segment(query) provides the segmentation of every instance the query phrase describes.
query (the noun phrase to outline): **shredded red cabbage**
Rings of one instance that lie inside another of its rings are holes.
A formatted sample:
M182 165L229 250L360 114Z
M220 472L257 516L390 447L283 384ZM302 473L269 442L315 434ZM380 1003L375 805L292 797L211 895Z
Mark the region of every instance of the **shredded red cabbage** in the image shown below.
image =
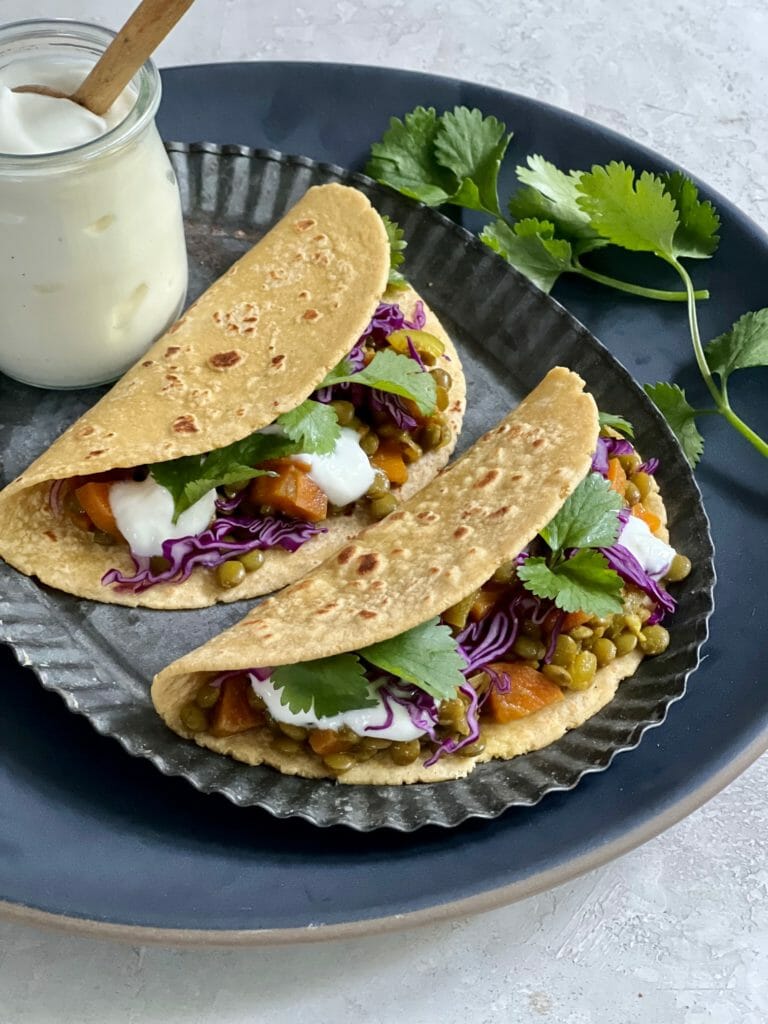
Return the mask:
M618 543L610 547L597 549L604 555L610 566L626 581L632 583L649 595L656 602L657 608L647 623L651 624L661 621L664 611L671 613L675 611L676 602L672 596L657 583L646 571L630 551Z
M400 396L374 389L369 396L369 401L371 409L377 412L386 414L400 430L415 430L418 425L417 421L408 411L403 400Z
M49 496L49 507L55 516L60 516L62 513L62 492L67 482L66 479L60 479L53 482L50 489Z
M469 700L469 704L466 714L466 721L469 728L469 735L460 739L449 738L442 741L438 747L424 763L424 767L430 767L439 760L442 756L459 752L463 748L476 742L480 735L480 730L478 714L479 705L478 696L473 687L467 683L459 687L459 691L463 693Z
M608 462L609 458L632 454L635 452L631 443L625 439L600 436L597 442L597 447L593 458L591 470L607 477L609 467Z
M651 458L644 462L638 467L637 472L643 472L649 475L654 475L657 471L659 467L659 458Z
M151 558L130 553L136 571L133 576L126 576L117 569L110 569L101 579L103 585L115 584L117 588L139 594L159 583L184 582L196 567L214 568L226 561L256 549L264 550L278 546L293 553L307 541L319 533L325 532L325 528L305 521L266 516L250 519L218 516L208 529L197 535L165 540L162 545L163 557L170 563L167 569L157 572L151 571ZM244 538L231 540L224 539L234 533L246 534Z

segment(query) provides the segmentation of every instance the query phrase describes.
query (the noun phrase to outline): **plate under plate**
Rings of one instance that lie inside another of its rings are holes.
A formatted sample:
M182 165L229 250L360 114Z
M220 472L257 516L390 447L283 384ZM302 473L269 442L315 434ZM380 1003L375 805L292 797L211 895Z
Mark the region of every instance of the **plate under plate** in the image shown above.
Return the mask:
M259 805L278 817L298 816L320 826L343 824L361 831L383 828L411 831L427 824L454 826L472 817L493 818L512 806L532 805L553 791L573 788L585 773L605 770L617 752L634 747L648 728L663 721L669 705L683 695L687 677L697 664L712 606L712 544L699 490L677 445L658 413L619 362L555 301L538 291L469 233L437 212L403 199L360 175L304 158L232 146L170 144L169 149L181 190L191 267L190 298L194 298L285 213L311 185L338 180L364 190L377 208L402 224L408 243L406 270L410 279L438 314L461 350L468 382L468 411L458 451L466 447L521 399L554 364L567 365L582 375L601 408L625 415L635 424L639 450L662 459L658 477L668 510L672 543L690 556L695 570L676 591L680 606L673 623L673 643L663 656L645 661L604 710L548 748L508 761L479 765L467 779L430 785L357 787L281 775L268 767L249 767L200 748L170 732L153 711L147 683L160 668L243 616L246 604L187 612L160 612L89 603L48 589L0 564L0 634L48 688L61 694L71 709L87 716L99 732L116 737L129 752L148 758L165 774L182 776L203 792L220 792L240 806ZM5 414L0 436L9 480L99 396L100 392L46 393L1 380L0 405Z

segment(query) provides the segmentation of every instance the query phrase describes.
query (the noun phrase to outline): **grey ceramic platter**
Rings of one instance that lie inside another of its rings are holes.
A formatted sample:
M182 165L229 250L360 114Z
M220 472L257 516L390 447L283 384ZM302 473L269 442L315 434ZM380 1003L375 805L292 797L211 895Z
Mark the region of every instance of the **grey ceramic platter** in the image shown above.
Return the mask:
M116 737L130 753L150 759L163 773L182 776L202 792L220 792L240 806L259 805L278 817L300 816L321 827L340 823L362 831L385 827L408 832L427 824L455 826L469 818L492 818L514 805L533 805L550 792L573 788L586 773L607 769L616 753L636 747L646 730L663 722L670 704L683 696L688 675L697 667L711 609L714 577L712 541L699 490L669 429L628 373L583 326L460 227L438 213L396 196L363 176L305 158L236 146L168 145L181 190L191 267L190 299L195 297L266 231L313 184L339 180L363 190L379 210L401 223L408 240L406 271L461 348L468 382L468 411L458 451L466 447L521 399L553 364L567 365L582 375L601 408L627 416L635 425L639 449L662 460L658 478L668 509L672 543L691 557L695 570L676 593L680 604L673 623L673 643L663 656L646 661L604 710L548 748L512 760L481 765L466 780L408 787L353 787L281 776L268 767L247 767L202 749L168 731L151 708L148 683L160 668L238 620L246 612L246 604L185 612L159 612L90 603L52 590L0 564L0 639L10 643L20 662L31 666L45 687L61 694L70 709L86 716L99 732ZM94 402L102 391L41 392L2 378L0 382L0 446L3 484L13 478L69 424Z

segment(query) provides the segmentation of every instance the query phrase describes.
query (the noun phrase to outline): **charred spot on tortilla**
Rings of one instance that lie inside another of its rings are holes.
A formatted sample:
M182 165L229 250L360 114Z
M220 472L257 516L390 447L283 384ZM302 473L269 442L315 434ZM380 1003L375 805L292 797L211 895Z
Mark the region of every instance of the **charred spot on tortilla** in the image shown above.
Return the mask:
M200 429L194 416L189 414L178 417L173 423L172 428L175 433L196 433Z
M231 349L226 351L215 353L208 359L208 364L215 370L225 370L233 367L244 361L247 355L246 353L238 349Z

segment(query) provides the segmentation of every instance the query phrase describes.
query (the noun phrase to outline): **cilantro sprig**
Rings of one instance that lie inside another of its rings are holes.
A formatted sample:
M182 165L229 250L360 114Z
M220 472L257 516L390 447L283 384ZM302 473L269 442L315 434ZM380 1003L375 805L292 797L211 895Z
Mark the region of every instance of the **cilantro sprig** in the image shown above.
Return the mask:
M423 415L430 415L436 411L436 385L433 377L424 371L414 359L387 349L376 352L370 363L360 370L356 370L344 359L329 373L321 384L321 388L347 382L352 382L397 395L412 400Z
M449 628L435 618L392 638L361 649L357 652L276 668L272 672L273 681L281 690L281 703L295 713L307 712L313 709L316 717L331 717L342 712L376 706L377 701L368 683L364 662L413 684L439 701L452 698L464 680L462 669L465 664Z
M394 118L380 143L374 143L367 171L379 181L434 207L448 202L483 212L494 218L481 229L480 239L545 291L549 291L564 272L634 295L661 301L678 301L687 303L689 329L698 369L715 405L710 408L693 408L678 385L662 382L645 388L676 434L691 465L700 459L704 443L695 421L704 415L719 414L766 458L768 443L740 418L729 403L728 376L737 369L768 365L768 308L747 314L705 349L700 334L695 301L710 297L706 290L696 290L682 260L711 258L719 245L720 218L710 202L700 198L695 184L680 171L656 175L615 161L591 169L563 171L537 153L515 169L520 186L508 201L506 216L501 213L497 193L498 170L510 138L503 123L462 107L439 116L433 108L418 107L401 121ZM583 261L590 253L608 246L655 255L678 273L685 290L666 290L608 276Z
M518 576L526 588L539 597L553 600L556 606L566 612L581 611L600 616L620 613L622 609L621 592L622 580L610 566L602 553L594 549L614 545L619 533L618 512L622 503L621 498L599 474L591 473L581 482L540 535L550 549L548 557L530 556L518 567Z

